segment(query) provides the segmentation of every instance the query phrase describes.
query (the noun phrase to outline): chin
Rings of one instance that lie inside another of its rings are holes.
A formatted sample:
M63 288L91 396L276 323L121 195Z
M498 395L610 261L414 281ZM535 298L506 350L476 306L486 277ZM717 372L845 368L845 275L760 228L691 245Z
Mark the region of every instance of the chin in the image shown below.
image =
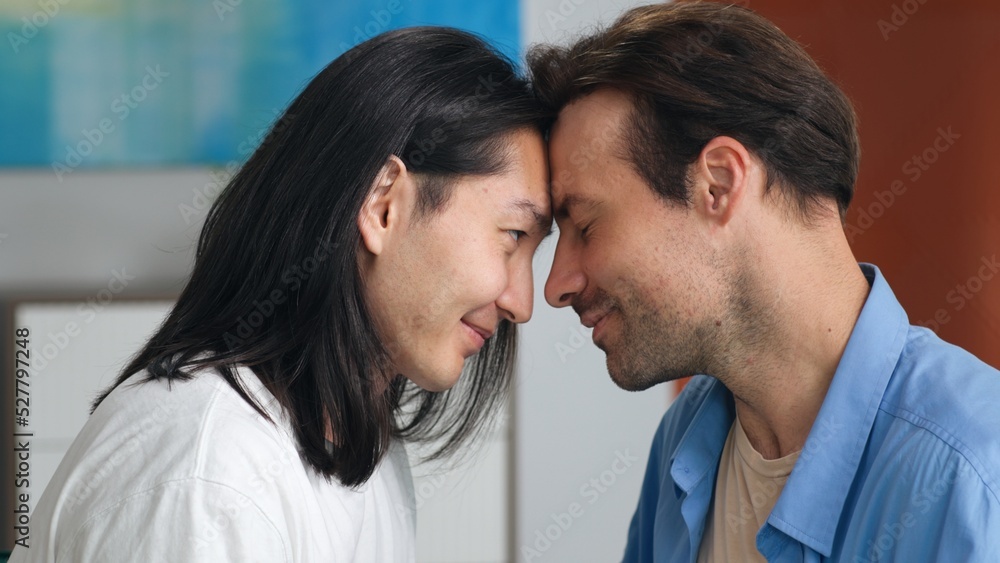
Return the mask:
M448 390L455 386L460 378L462 371L462 364L458 369L440 366L433 370L433 373L423 373L418 376L408 377L414 384L427 391L432 392L443 392Z
M648 380L641 377L635 377L633 373L632 377L620 375L616 377L613 373L611 376L612 381L620 388L626 391L637 392L646 390L662 382L663 381Z
M446 381L439 379L430 380L427 384L420 385L421 388L427 391L437 393L448 391L450 389L457 383L457 377L453 380L450 379Z
M631 366L623 366L613 360L612 356L608 354L606 366L611 379L619 388L628 391L645 391L653 386L668 380L661 377L657 377L647 373L639 373L635 367Z

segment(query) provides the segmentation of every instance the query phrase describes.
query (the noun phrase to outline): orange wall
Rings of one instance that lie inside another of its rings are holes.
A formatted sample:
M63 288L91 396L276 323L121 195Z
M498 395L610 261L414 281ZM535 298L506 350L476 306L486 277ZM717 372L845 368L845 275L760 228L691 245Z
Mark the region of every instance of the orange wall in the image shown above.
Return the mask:
M859 119L862 148L862 165L855 198L848 216L848 234L858 260L878 264L914 323L932 327L941 337L968 350L995 367L1000 367L1000 261L1000 221L1000 0L750 0L744 4L773 21L790 36L799 41L854 102ZM938 140L941 130L958 138Z

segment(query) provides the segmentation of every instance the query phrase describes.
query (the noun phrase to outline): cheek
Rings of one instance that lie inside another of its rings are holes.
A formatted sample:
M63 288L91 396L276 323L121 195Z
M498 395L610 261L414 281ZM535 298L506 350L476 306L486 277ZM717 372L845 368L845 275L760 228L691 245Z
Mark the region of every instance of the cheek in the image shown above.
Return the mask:
M648 271L650 256L647 248L626 236L604 236L603 232L581 246L580 255L581 266L590 279L608 291L621 280L634 278L640 271Z
M476 267L469 269L466 288L459 301L459 306L465 308L464 313L490 305L499 299L508 285L508 281L511 274L500 260L492 263L481 263Z
M668 295L673 288L671 284L673 259L664 252L664 245L644 242L635 238L621 237L615 240L596 241L586 253L583 262L589 281L618 300L637 301L645 303L654 303L658 300L669 299Z
M457 260L450 274L442 276L442 282L452 286L457 305L471 310L495 301L508 285L508 281L516 268L518 256L509 257L496 239L483 241L471 241L456 254Z
M471 312L489 305L495 301L502 291L502 283L506 276L504 272L481 261L477 263L467 263L459 267L451 268L442 268L426 279L426 291L420 293L417 301L412 303L416 328L433 339L444 340L451 339L460 327L460 320Z

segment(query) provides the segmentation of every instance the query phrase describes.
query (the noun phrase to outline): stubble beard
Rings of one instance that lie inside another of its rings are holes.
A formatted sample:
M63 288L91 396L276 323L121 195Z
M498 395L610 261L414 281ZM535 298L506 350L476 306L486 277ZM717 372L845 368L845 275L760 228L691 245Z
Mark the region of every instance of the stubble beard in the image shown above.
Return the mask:
M721 314L713 315L706 312L696 319L686 319L677 308L664 305L659 307L644 301L634 292L629 291L614 300L614 312L619 329L609 340L604 348L607 355L607 368L614 383L624 390L642 391L658 384L700 374L706 374L718 377L726 373L737 363L733 361L739 354L740 344L763 337L760 331L766 323L759 322L768 317L764 313L756 286L752 283L752 276L742 274L725 279L726 296Z

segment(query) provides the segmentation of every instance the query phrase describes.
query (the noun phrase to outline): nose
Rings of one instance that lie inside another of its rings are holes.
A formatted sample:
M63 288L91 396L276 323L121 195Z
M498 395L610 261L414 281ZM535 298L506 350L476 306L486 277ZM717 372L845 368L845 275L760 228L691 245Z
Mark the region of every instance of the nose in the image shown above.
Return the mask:
M586 278L579 266L579 250L567 240L564 234L560 233L551 269L545 287L545 299L552 307L559 308L570 305L574 296L584 290L586 286Z
M534 295L533 276L530 257L526 260L520 260L512 264L507 286L498 298L496 304L502 316L515 323L523 323L529 321L532 315Z

